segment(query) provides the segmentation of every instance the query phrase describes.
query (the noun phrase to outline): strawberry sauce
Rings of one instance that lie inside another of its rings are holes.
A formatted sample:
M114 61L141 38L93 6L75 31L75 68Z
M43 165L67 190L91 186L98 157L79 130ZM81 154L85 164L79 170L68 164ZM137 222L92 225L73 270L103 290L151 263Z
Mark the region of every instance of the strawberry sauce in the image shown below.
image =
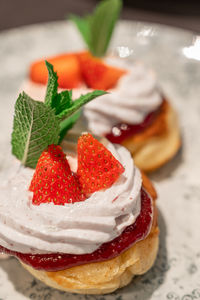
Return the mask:
M160 105L158 109L152 112L147 115L142 123L138 124L131 125L131 124L122 123L115 125L112 129L110 133L106 134L106 137L109 141L113 143L120 144L127 138L131 136L139 133L146 129L147 127L151 125L158 115L162 109L163 103L165 100L163 98L163 101L161 105Z
M152 220L152 206L151 199L143 188L141 191L141 211L135 222L127 227L122 233L122 234L111 241L103 244L97 250L90 254L84 254L80 255L68 254L57 253L49 254L38 254L34 255L30 254L25 254L13 251L0 246L0 251L9 254L13 255L20 259L24 263L38 270L53 271L57 271L84 264L89 263L95 262L99 262L114 258L126 250L138 241L144 239L149 232Z

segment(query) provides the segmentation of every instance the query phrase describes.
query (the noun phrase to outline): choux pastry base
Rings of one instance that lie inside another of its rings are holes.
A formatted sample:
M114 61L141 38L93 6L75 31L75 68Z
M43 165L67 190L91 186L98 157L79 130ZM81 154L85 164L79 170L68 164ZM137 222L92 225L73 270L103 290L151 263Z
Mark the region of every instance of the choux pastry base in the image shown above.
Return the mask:
M168 102L166 102L165 109L164 113L162 114L162 118L155 124L145 132L141 134L137 134L123 141L122 145L126 147L132 154L134 159L135 164L142 170L146 172L150 172L160 167L173 158L179 149L181 145L180 131L178 124L178 119L176 113Z
M159 231L157 226L148 236L145 240L138 242L125 252L113 259L107 261L87 264L71 268L61 271L54 272L38 271L27 265L23 264L24 267L35 277L51 287L64 291L83 294L105 294L110 293L130 283L130 282L135 275L140 275L148 271L152 266L156 258L158 247L158 235Z
M64 291L83 294L105 294L113 292L117 289L125 286L130 283L130 282L135 275L140 275L148 271L153 265L157 255L159 242L159 230L157 224L157 210L155 204L155 200L157 196L154 188L149 179L142 172L143 186L150 195L154 201L153 202L154 211L153 220L151 231L145 239L136 243L126 251L114 258L103 262L91 263L74 267L60 271L53 272L39 271L34 269L28 265L22 264L33 276L52 287Z

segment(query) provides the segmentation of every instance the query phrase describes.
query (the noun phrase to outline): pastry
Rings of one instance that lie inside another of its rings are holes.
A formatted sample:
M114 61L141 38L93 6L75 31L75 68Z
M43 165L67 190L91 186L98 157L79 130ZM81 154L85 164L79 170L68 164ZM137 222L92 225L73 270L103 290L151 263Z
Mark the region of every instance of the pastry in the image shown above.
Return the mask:
M175 111L168 100L160 90L158 84L155 73L139 62L133 62L128 59L117 58L107 59L109 66L114 65L113 69L99 59L94 58L87 52L82 53L77 53L77 59L79 60L84 80L88 87L82 83L79 87L74 90L74 95L79 96L84 92L88 92L88 88L108 90L108 94L86 105L84 112L88 123L88 127L94 134L107 137L111 142L121 144L127 148L133 155L136 165L142 170L149 172L154 170L160 167L174 157L181 145L181 141L177 115ZM45 94L45 88L30 81L25 82L25 90L33 95L40 100ZM104 70L104 75L102 75L102 67ZM115 84L111 81L113 77Z
M112 144L106 139L101 143L88 133L84 133L79 139L77 150L67 157L59 145L68 129L72 126L74 121L73 115L83 105L106 92L95 90L72 102L72 91L57 92L58 79L52 65L46 62L49 76L46 94L44 102L36 101L24 93L20 94L16 102L12 136L12 156L8 154L6 166L0 173L0 186L1 192L0 207L0 251L7 254L16 256L25 268L35 276L49 285L65 291L89 294L101 294L111 292L129 283L133 275L141 274L147 271L155 261L158 247L158 237L157 214L155 203L156 193L150 182L135 166L129 151L122 146Z
M0 181L2 195L1 199L0 238L1 251L16 256L27 270L36 277L52 287L75 293L94 294L102 294L109 293L129 283L134 275L141 275L151 268L155 260L158 248L158 237L157 212L155 204L156 193L150 181L135 167L130 154L123 146L115 146L106 140L101 143L95 139L89 134L85 133L78 140L77 154L65 157L60 146L52 145L41 154L35 170L23 167L19 168L19 163L13 156L10 169L6 169L9 174L9 181L4 182ZM18 176L14 176L18 169ZM3 199L7 199L6 203Z
M88 124L89 130L94 134L107 137L111 142L120 144L124 146L132 153L136 164L142 171L149 172L155 170L163 165L175 156L181 145L181 141L177 115L165 94L160 89L154 72L143 65L142 63L131 60L130 54L124 53L126 48L122 47L118 56L106 53L115 23L119 14L121 6L121 0L111 0L109 1L102 1L90 17L91 22L88 23L88 17L81 18L76 16L71 17L72 21L76 24L78 29L82 36L89 51L65 54L58 55L49 59L57 71L60 78L59 83L60 89L65 88L75 88L74 95L80 96L83 92L89 89L99 89L108 91L111 93L94 101L86 106L84 111ZM45 92L43 86L47 80L47 72L45 68L44 62L41 60L33 63L30 67L30 75L23 88L29 93L39 99L44 96ZM104 26L98 26L101 21Z
M144 171L149 172L158 168L171 159L177 152L181 144L180 134L177 115L168 100L159 89L154 71L149 70L141 63L132 63L126 66L127 73L120 78L115 88L111 89L109 94L102 97L100 101L96 100L86 106L84 112L87 119L89 129L95 134L102 136L106 136L111 142L120 144L126 147L132 153L135 162L138 167ZM113 63L121 65L125 63L119 59L115 59Z
M133 155L136 165L141 169L147 172L152 171L163 165L174 156L180 147L181 143L177 115L166 97L160 90L154 73L142 64L131 60L131 52L125 47L118 47L119 53L118 57L106 55L106 51L113 27L108 17L108 22L103 13L110 14L105 0L96 10L91 17L91 21L88 24L88 17L80 18L74 17L73 20L87 45L91 53L80 56L82 75L87 85L91 88L101 88L109 91L110 93L101 98L101 102L97 100L86 106L85 111L89 128L93 133L105 136L112 142L121 144L128 148ZM119 14L120 6L120 1L114 0L112 4L117 3L115 7L116 8L114 22ZM111 77L114 79L113 83L108 74L112 73L112 68L116 68ZM88 27L88 36L83 30ZM105 72L106 66L110 71ZM101 21L102 26L97 26ZM100 63L100 56L102 60Z

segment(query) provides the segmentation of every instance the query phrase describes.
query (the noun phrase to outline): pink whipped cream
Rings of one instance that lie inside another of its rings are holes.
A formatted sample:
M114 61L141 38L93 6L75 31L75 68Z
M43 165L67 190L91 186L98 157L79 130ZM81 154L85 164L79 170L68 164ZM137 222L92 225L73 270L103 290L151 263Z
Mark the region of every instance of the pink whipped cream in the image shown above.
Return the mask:
M101 136L110 132L113 126L120 123L133 124L137 124L142 123L147 115L151 112L156 110L162 104L162 97L157 85L157 81L155 73L147 68L140 62L133 63L117 58L119 59L107 59L108 64L128 70L127 74L122 76L115 88L109 91L110 93L92 101L85 106L84 113L88 121L88 127L93 133Z
M28 189L34 170L21 166L19 162L13 156L9 155L4 166L0 171L0 188L1 192L0 205L0 245L11 250L23 253L53 253L58 252L76 254L92 253L102 244L111 240L120 235L127 226L134 223L141 210L141 194L140 194L142 182L140 172L135 166L129 153L123 146L118 146L108 143L106 146L121 163L125 167L125 171L114 185L106 190L95 192L86 201L62 206L56 206L51 203L38 206L33 205L31 201L32 193ZM77 167L76 158L69 156L69 162L74 172Z

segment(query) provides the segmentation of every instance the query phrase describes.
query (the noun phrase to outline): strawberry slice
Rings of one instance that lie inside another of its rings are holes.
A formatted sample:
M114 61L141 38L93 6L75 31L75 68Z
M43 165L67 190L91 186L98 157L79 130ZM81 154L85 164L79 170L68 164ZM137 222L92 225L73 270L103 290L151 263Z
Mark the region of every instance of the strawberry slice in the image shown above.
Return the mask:
M39 205L42 203L52 202L57 205L63 205L66 203L72 203L81 201L86 200L81 190L77 177L71 172L70 167L61 147L56 145L50 145L47 150L43 151L38 161L34 175L30 185L29 190L34 193L32 201L34 205Z
M73 54L69 53L71 54L65 54L45 59L53 65L54 69L57 73L58 77L58 84L60 88L70 89L78 87L81 83L82 79L79 61L77 55ZM33 63L30 67L30 79L34 82L44 84L46 84L48 79L48 75L47 68L46 68L44 60L40 60Z
M78 56L80 63L83 78L88 87L95 89L107 90L113 88L117 83L121 76L125 74L128 71L117 68L106 65L101 59L94 57L88 52L83 52L85 53L80 53Z
M77 173L79 177L79 180L82 186L82 189L85 194L89 194L102 189L106 189L110 187L119 177L124 171L124 168L118 160L113 156L111 152L107 149L89 133L81 135L78 141L78 169Z

